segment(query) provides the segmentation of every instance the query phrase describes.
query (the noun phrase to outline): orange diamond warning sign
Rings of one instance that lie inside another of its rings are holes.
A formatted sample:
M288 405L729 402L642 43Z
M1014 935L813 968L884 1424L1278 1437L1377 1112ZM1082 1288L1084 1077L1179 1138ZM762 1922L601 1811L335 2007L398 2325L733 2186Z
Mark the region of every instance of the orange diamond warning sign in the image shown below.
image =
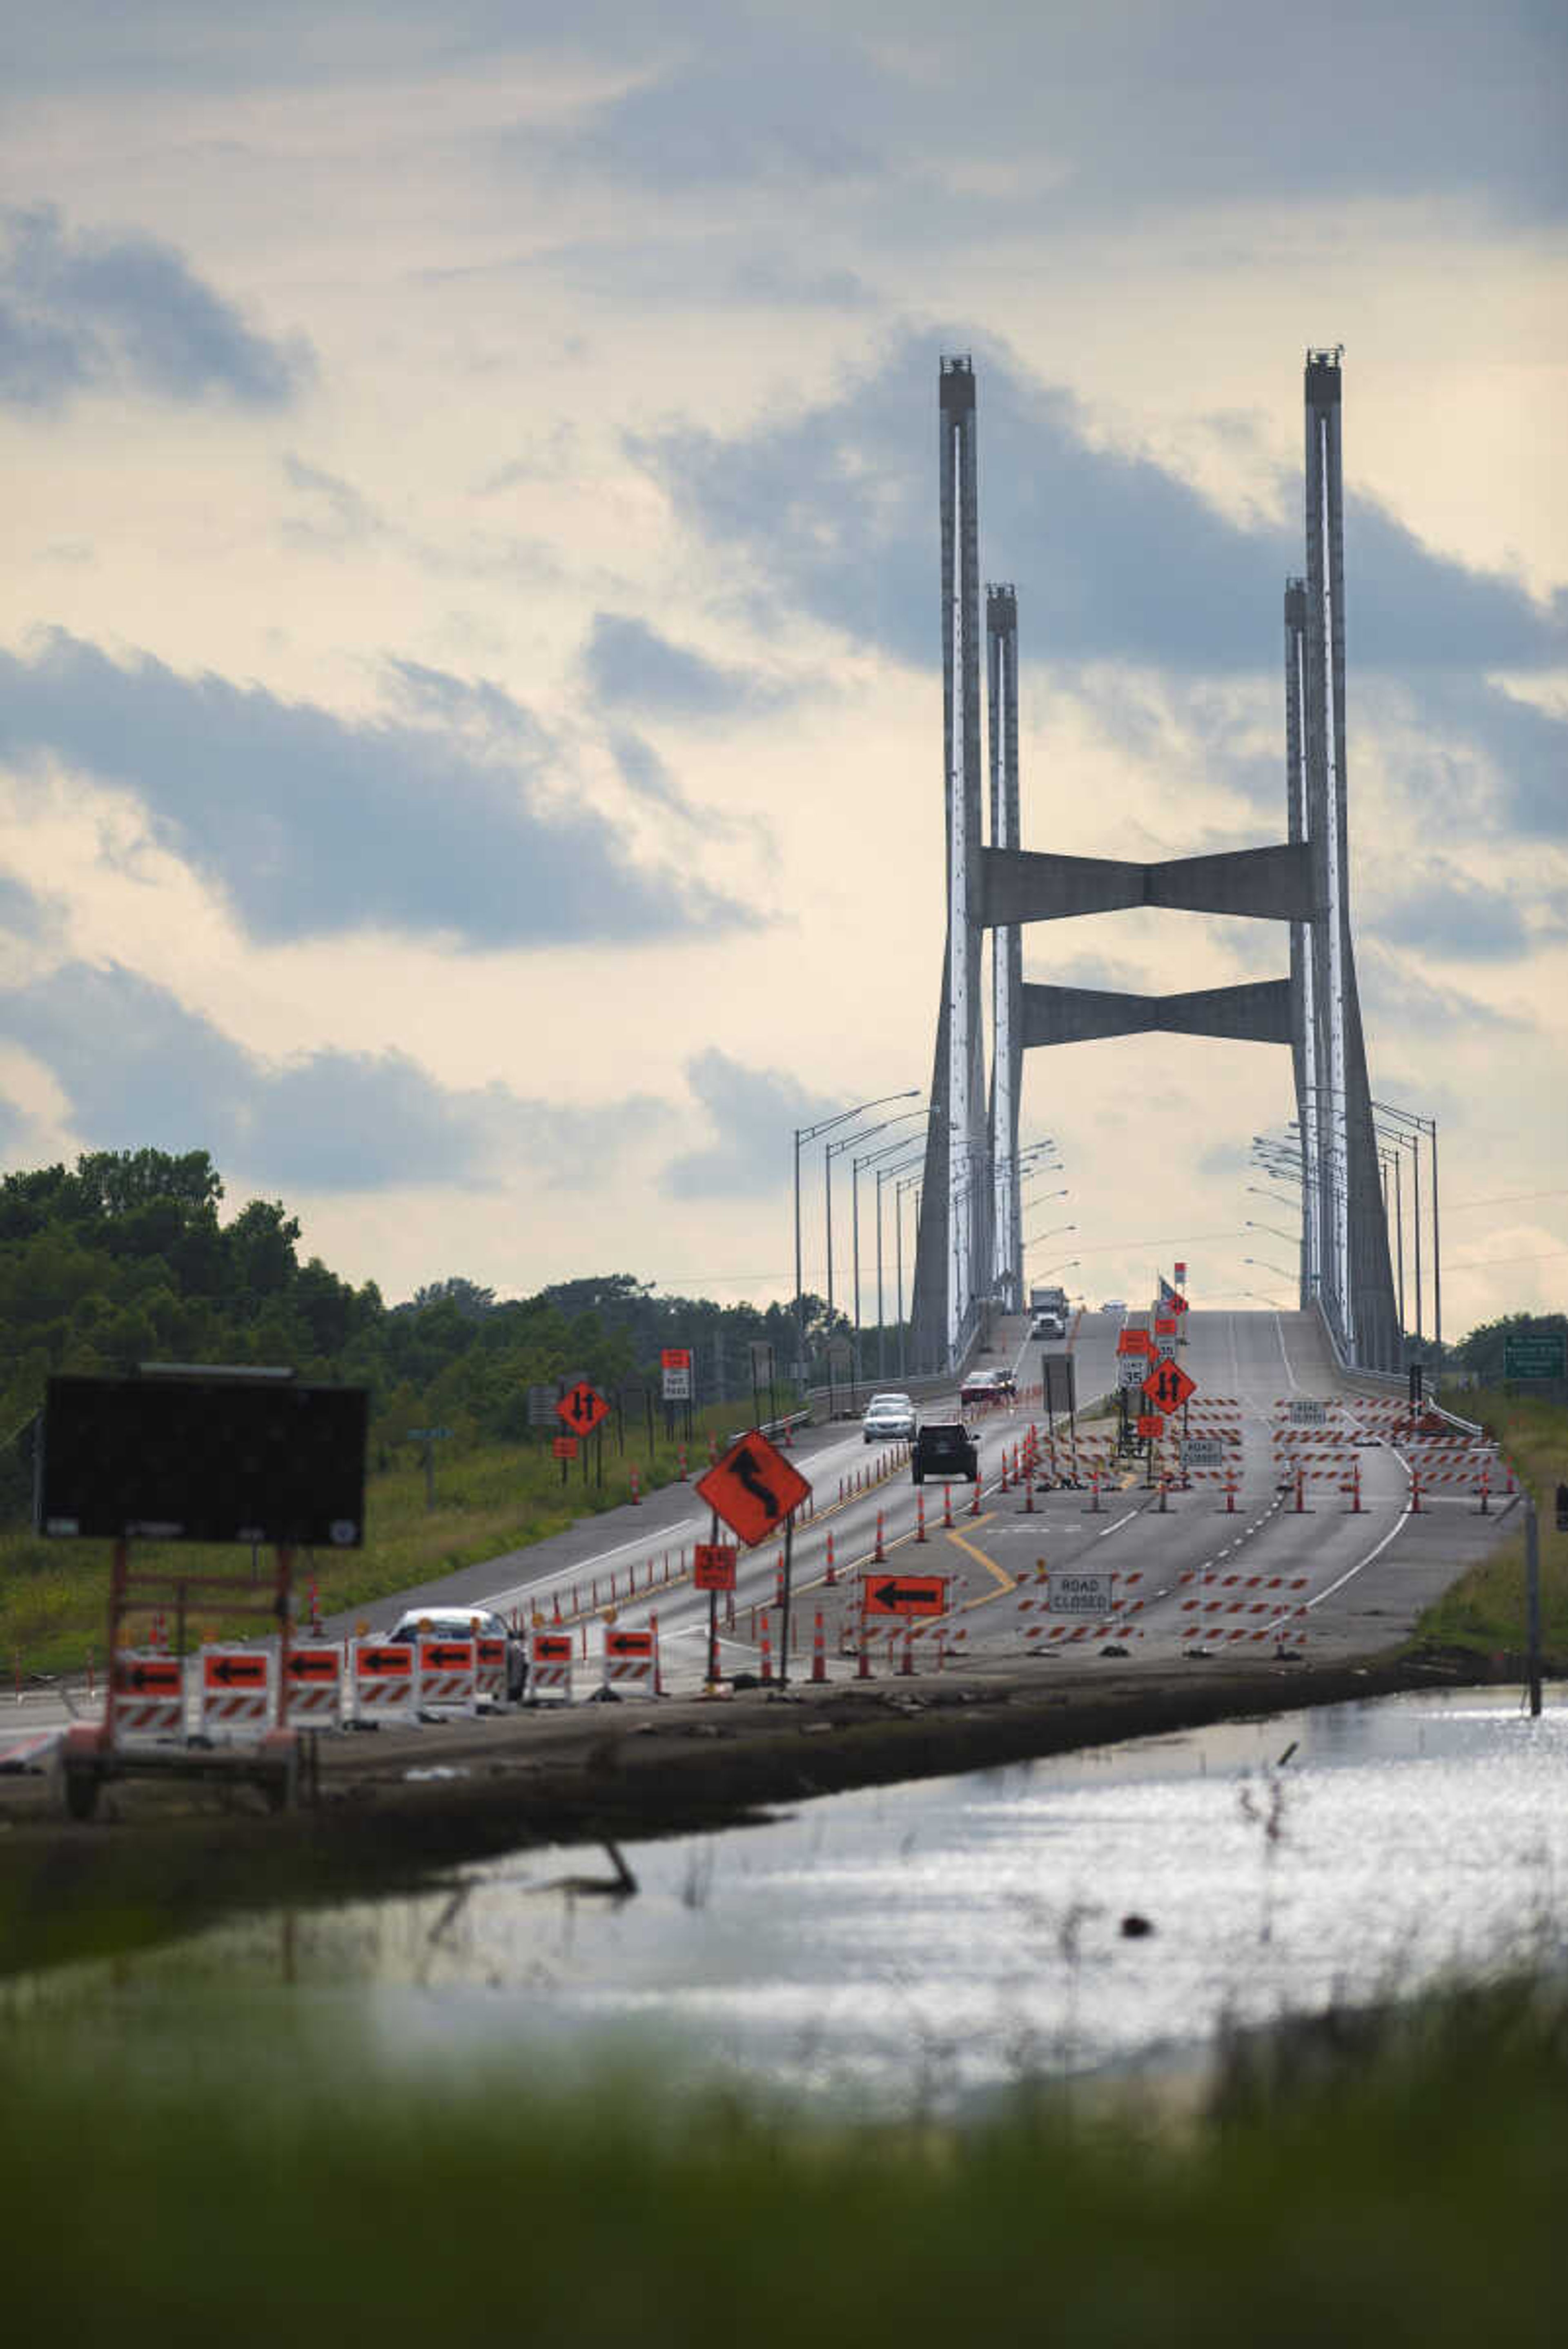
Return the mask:
M589 1434L609 1413L609 1406L603 1396L583 1379L571 1388L556 1403L556 1412L571 1432L579 1438Z
M1163 1357L1144 1382L1142 1390L1157 1410L1168 1415L1179 1409L1196 1391L1196 1381L1172 1360Z
M811 1495L811 1485L768 1440L753 1430L740 1438L694 1487L699 1497L748 1546L754 1546L772 1536L795 1508Z

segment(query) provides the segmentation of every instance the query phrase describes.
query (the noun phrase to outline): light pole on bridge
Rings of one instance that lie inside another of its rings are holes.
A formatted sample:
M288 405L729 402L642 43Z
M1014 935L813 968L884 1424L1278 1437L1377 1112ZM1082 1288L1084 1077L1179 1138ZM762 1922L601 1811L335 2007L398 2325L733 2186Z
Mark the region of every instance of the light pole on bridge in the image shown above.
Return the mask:
M800 1153L803 1143L808 1143L871 1110L896 1100L917 1098L919 1088L913 1088L862 1102L809 1126L794 1130L794 1217L795 1319L797 1348L797 1376L803 1396L807 1378L803 1279L800 1171ZM831 1254L828 1277L831 1285Z

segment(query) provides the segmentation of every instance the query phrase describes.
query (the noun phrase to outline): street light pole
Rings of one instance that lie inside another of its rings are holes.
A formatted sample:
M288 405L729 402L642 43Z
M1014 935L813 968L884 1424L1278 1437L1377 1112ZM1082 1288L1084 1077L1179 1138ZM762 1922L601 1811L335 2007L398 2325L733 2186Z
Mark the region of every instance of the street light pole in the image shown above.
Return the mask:
M807 1378L803 1278L800 1171L800 1146L872 1109L896 1100L917 1097L919 1088L912 1088L866 1102L805 1128L794 1130L794 1234L795 1319L797 1349L797 1371L803 1395ZM829 1251L829 1284L831 1291L831 1247Z

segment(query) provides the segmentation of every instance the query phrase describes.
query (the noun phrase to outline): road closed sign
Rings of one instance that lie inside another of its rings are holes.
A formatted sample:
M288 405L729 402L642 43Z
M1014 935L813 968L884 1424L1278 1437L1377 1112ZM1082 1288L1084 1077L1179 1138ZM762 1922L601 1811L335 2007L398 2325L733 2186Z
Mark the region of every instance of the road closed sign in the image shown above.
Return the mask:
M1114 1612L1115 1574L1108 1572L1053 1572L1048 1578L1045 1605L1047 1611L1058 1615L1098 1617Z

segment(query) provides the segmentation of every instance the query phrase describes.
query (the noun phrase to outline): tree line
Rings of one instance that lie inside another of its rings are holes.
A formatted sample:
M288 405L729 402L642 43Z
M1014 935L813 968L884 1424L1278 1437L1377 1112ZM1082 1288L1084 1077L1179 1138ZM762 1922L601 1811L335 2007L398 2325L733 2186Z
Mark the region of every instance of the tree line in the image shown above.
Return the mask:
M291 1365L302 1377L363 1383L371 1394L372 1464L381 1464L411 1426L441 1423L461 1438L520 1438L526 1431L527 1388L582 1374L608 1392L658 1382L659 1351L679 1345L694 1352L698 1400L752 1401L753 1374L773 1364L774 1393L784 1399L796 1347L791 1311L660 1294L627 1272L576 1278L510 1300L461 1275L434 1278L405 1303L388 1306L374 1281L357 1287L299 1250L300 1223L279 1200L251 1199L224 1221L224 1184L206 1151L85 1153L76 1162L0 1177L0 1504L13 1519L28 1506L32 1427L51 1372L125 1373L148 1361ZM805 1299L808 1346L818 1347L830 1330L824 1301ZM773 1348L753 1363L754 1342Z

